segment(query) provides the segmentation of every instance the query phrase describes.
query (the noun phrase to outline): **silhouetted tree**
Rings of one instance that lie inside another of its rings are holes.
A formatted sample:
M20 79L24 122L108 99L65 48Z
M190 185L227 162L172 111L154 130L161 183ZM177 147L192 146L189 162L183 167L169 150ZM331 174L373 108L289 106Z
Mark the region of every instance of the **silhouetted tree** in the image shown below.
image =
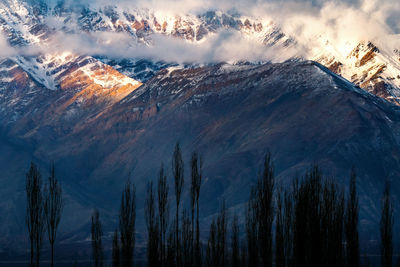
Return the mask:
M161 266L165 266L166 261L166 237L169 219L169 209L168 198L169 190L167 182L167 178L165 174L164 175L164 170L163 165L161 165L158 182L158 214L159 220L158 220L160 231L160 240L159 245Z
M249 263L247 256L247 248L246 243L248 242L244 240L241 242L240 253L240 263L242 267L247 267L248 265L248 261Z
M354 168L353 168L350 176L349 193L347 201L346 215L345 220L346 247L346 260L347 266L352 267L356 267L360 266L360 251L359 246L358 223L358 209L359 211L358 202L358 198L356 188L356 174Z
M220 261L220 266L224 267L225 266L226 258L226 247L227 231L227 227L228 221L225 200L224 200L222 204L222 206L217 218L217 252L219 256Z
M294 262L295 266L322 266L322 234L320 224L320 215L322 184L321 182L322 176L318 168L314 167L310 172L308 172L302 182L294 185L295 195L294 226Z
M182 247L181 254L182 259L181 261L184 267L185 266L191 266L193 261L192 257L193 247L193 237L191 221L188 214L185 209L184 211L183 209L182 215L181 240L182 238L181 245L182 243L181 249Z
M256 186L256 199L257 203L256 216L258 231L258 238L260 254L262 266L266 267L272 266L272 225L274 218L273 191L274 193L274 172L273 165L271 161L270 153L267 153L264 159L264 168L263 172L259 177Z
M294 211L293 212L293 266L309 266L313 267L322 266L343 266L343 239L344 203L344 195L331 180L325 180L316 165L300 182L295 182L293 186Z
M177 266L181 266L180 259L180 254L179 221L179 209L181 197L182 190L184 182L184 168L183 164L182 155L179 143L177 143L173 154L172 164L172 168L174 179L175 190L176 204L176 227L175 231L176 237L175 235L176 241L175 239L176 251L176 262Z
M192 240L194 241L193 248L193 255L192 255L195 266L201 266L201 254L199 222L199 200L200 192L202 177L202 167L203 163L201 158L199 159L197 152L192 153L191 164L191 194L192 222L191 220L192 226L192 230L193 236ZM194 230L194 223L195 225L194 219L195 211L196 209L196 230Z
M102 267L103 265L103 259L104 255L102 241L102 227L99 214L99 211L96 209L93 213L91 219L91 238L92 250L92 254L94 265L96 267Z
M213 218L210 228L206 254L206 266L225 266L226 256L226 250L227 228L227 213L225 204L225 200L222 205L219 213L216 220Z
M113 236L112 247L112 266L115 267L119 267L120 265L120 250L119 239L118 232L116 229Z
M215 219L213 219L211 225L210 224L209 236L207 244L206 257L205 262L207 267L210 267L219 266L219 258L217 244L217 227L215 221Z
M175 267L176 265L176 257L175 230L176 230L175 227L176 222L174 220L170 227L168 234L167 243L167 249L166 262L166 266L171 267Z
M293 260L293 205L295 201L293 195L289 189L285 190L284 191L281 187L277 193L277 203L276 222L275 231L276 229L275 240L275 265L279 267L280 266L292 266Z
M235 214L232 221L231 230L231 266L234 267L240 267L241 263L240 262L240 254L239 235L239 229L238 216Z
M270 153L267 153L264 159L263 166L263 172L259 174L256 185L252 187L248 204L246 218L247 253L248 263L249 267L258 266L259 261L259 255L263 266L272 266L272 225L274 218L273 194L274 190L274 172L272 163Z
M293 193L288 190L286 190L284 194L284 200L283 232L284 251L285 265L288 266L292 266L293 254L293 225L294 217L293 212L294 208L293 208L295 200L293 197Z
M382 208L380 225L381 243L381 261L382 267L391 267L392 265L393 241L392 242L393 225L394 221L393 216L393 207L390 194L390 186L389 182L386 182L382 202Z
M50 175L48 180L48 184L45 188L45 194L44 211L46 222L48 236L49 242L51 246L51 266L54 266L54 244L57 236L57 232L63 208L62 188L55 176L55 168L53 162L50 169Z
M155 210L156 210L155 204L155 200L153 188L153 183L154 182L150 181L147 187L147 193L145 207L145 215L146 225L148 233L147 246L147 262L149 267L155 267L159 266L159 258L158 251L159 245L158 243L159 239L158 224L156 218Z
M132 267L134 259L135 235L136 206L135 201L136 193L135 186L128 180L123 191L121 201L119 220L120 233L121 245L121 262L123 267Z
M36 255L36 266L39 266L41 249L44 231L45 220L44 217L44 201L42 193L42 184L41 175L37 167L34 163L31 163L30 168L26 176L26 193L27 201L26 220L29 236L31 248L30 259L30 263L32 267L34 263L34 258Z
M277 207L276 220L276 224L275 231L276 229L275 238L275 258L276 266L279 267L285 267L286 265L285 252L285 241L284 234L285 236L284 230L285 232L284 225L284 201L282 195L282 189L280 189L280 190L277 194Z
M321 226L321 230L323 234L323 262L324 266L344 266L343 245L344 238L343 234L344 230L344 208L345 204L343 191L338 189L337 185L331 180L326 180L323 186L322 197Z
M246 230L247 250L246 257L247 259L246 266L250 267L254 267L258 266L258 237L257 216L256 218L257 209L256 190L254 187L252 187L249 199L247 206L246 217Z

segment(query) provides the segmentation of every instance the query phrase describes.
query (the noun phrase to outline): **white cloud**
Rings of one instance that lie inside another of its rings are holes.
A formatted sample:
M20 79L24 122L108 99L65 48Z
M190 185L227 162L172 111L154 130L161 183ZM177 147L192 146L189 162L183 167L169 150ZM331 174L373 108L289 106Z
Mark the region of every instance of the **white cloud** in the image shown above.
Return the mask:
M312 47L314 42L316 42L318 37L323 36L336 46L339 52L346 52L347 44L352 44L362 41L372 41L382 49L391 52L395 49L400 49L400 19L400 1L395 0L361 0L359 1L312 1L298 1L280 2L278 1L265 3L251 8L250 13L259 17L267 16L281 26L283 31L293 36L306 47Z
M9 45L5 37L0 33L0 58L8 57L13 56L17 54L17 51Z
M113 3L124 9L132 9L138 7L145 7L170 14L193 13L197 14L211 9L226 11L234 9L242 14L258 18L267 18L273 20L277 25L281 26L284 32L294 37L298 42L298 46L294 48L269 48L234 31L222 30L208 37L200 43L167 37L156 33L152 37L152 46L144 46L139 44L127 33L94 32L90 33L78 31L74 33L64 33L60 32L54 35L48 43L32 47L24 52L29 54L41 52L61 52L68 51L80 54L87 54L91 55L100 54L115 57L143 57L166 61L207 63L214 61L261 60L282 61L295 55L308 57L308 48L317 45L318 36L323 36L334 44L339 53L346 57L347 49L355 48L348 45L356 43L361 40L369 40L374 42L382 49L392 52L394 48L400 48L400 36L394 35L400 31L400 0L334 0L330 1L316 0L271 0L267 1L255 0L201 0L197 1L181 0L120 0ZM110 4L105 0L90 0L84 1L68 0L67 5L74 6L85 4L98 7ZM58 19L49 17L45 23L57 29L62 28L63 22ZM15 50L5 45L5 41L0 38L0 47L5 47L0 54L13 54ZM68 25L76 29L77 25Z

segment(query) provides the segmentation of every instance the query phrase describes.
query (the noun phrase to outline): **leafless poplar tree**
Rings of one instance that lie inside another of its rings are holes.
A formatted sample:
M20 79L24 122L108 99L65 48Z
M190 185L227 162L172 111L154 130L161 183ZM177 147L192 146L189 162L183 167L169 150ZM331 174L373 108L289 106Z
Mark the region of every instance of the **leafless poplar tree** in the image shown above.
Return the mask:
M347 244L346 249L346 259L347 266L358 267L360 266L360 250L359 246L358 225L358 211L359 213L358 198L356 188L356 173L353 167L350 177L349 193L347 201L347 204L345 220L345 231Z
M128 181L123 192L121 202L119 219L120 233L121 242L122 266L127 267L132 267L134 259L135 235L136 206L135 200L136 194L135 186Z
M154 194L153 185L152 181L147 184L147 194L145 204L145 217L146 225L148 233L147 248L147 261L148 267L159 267L159 255L158 253L159 251L158 240L159 242L158 224L156 217L156 210L155 203L156 205Z
M389 182L386 182L382 201L382 206L380 226L381 240L381 261L382 267L387 267L392 266L393 242L393 226L394 222L393 215L393 206L390 194L390 186Z
M176 253L176 262L177 266L180 266L180 254L179 221L179 209L181 197L182 190L184 182L184 168L183 164L182 155L179 143L177 143L173 154L172 164L172 168L174 179L175 188L176 204L176 231L175 235Z
M34 163L31 163L30 168L26 176L26 193L27 199L26 222L27 226L29 235L31 249L30 256L30 263L32 267L34 264L34 259L36 256L36 266L39 266L40 258L40 254L42 243L44 231L44 214L42 188L42 184L41 175L37 167Z
M102 267L103 265L104 251L103 253L102 236L103 232L102 231L102 227L100 219L99 211L96 209L93 213L91 219L91 235L92 251L92 255L95 267Z
M64 203L63 202L61 185L60 185L55 176L55 168L53 163L51 166L50 175L48 181L48 185L45 186L45 193L44 212L46 221L46 225L50 246L51 244L51 266L54 266L54 244L56 239L58 226L60 221Z
M118 232L116 229L113 236L112 249L112 266L115 267L120 267L120 252L119 237Z
M240 267L240 259L239 230L240 230L239 227L238 216L235 214L233 218L232 224L231 227L231 266L234 267Z
M169 188L167 182L167 178L165 174L163 165L161 165L158 182L158 187L157 191L158 195L158 212L160 232L160 254L161 266L165 266L166 260L166 236L168 227L169 215L169 209L168 198Z
M200 241L199 230L199 200L201 184L202 176L202 167L203 163L201 158L199 159L197 152L193 152L191 160L191 196L192 226L192 230L193 236L192 240L194 240L193 250L193 254L192 256L194 261L194 265L197 266L201 265ZM194 221L195 209L196 211L196 235L194 238Z

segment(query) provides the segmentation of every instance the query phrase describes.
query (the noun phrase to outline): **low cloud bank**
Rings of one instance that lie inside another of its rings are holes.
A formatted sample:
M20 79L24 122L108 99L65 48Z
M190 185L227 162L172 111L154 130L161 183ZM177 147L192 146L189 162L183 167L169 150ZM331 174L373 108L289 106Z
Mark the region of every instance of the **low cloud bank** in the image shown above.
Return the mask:
M131 36L127 33L93 32L89 33L77 31L73 33L65 33L60 31L53 36L49 42L36 44L22 51L10 47L0 35L0 57L11 56L18 54L27 55L46 52L63 52L68 51L79 54L100 55L123 58L148 58L180 63L189 62L206 63L220 61L237 61L241 60L260 61L283 61L296 56L305 58L314 53L313 48L318 48L323 42L332 44L332 51L344 57L354 48L354 44L362 40L375 42L383 51L390 52L400 47L400 2L396 0L335 0L327 2L320 0L294 0L290 1L276 0L265 1L253 0L202 0L198 1L180 0L135 0L119 0L113 4L124 9L142 8L174 14L200 14L208 10L234 11L245 16L262 19L270 19L287 34L295 39L298 44L290 47L268 47L255 40L236 31L223 29L208 37L200 43L169 37L156 33L151 36L151 45L147 46L140 44ZM99 8L110 4L103 0L90 0L82 1L68 0L65 5L75 7L83 5ZM55 19L49 18L45 21L53 28L61 29L63 25ZM49 0L49 5L55 4L54 0Z

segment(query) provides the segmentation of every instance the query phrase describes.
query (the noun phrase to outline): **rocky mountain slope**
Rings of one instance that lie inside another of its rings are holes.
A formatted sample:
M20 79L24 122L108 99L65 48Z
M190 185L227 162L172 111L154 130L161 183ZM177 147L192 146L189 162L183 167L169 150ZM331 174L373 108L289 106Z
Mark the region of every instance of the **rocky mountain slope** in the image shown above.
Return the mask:
M167 167L168 179L172 179L169 167L173 148L176 141L181 143L186 166L185 175L188 187L188 160L192 151L197 149L204 157L204 181L201 198L202 218L207 223L224 197L231 211L240 211L248 197L250 187L267 149L271 151L275 162L278 184L286 185L296 174L302 173L317 161L327 175L334 175L339 182L346 186L352 164L356 167L359 175L358 186L360 194L362 239L366 241L376 238L374 230L378 221L379 200L385 177L391 179L393 192L396 196L400 189L397 178L400 173L399 109L383 100L356 87L317 63L311 62L289 62L279 64L243 64L235 65L225 64L187 69L168 68L158 73L146 83L93 116L89 112L79 119L67 120L50 105L37 105L35 100L26 104L25 110L30 111L6 127L2 127L2 146L5 150L0 163L5 172L0 181L8 185L2 189L0 213L9 215L1 220L2 245L20 247L24 236L24 173L32 158L39 163L45 174L49 161L54 160L63 185L67 203L61 227L62 244L84 245L87 240L90 214L93 208L101 209L106 235L115 228L121 188L130 175L137 186L138 214L142 214L143 194L147 181L157 178L157 170L162 162ZM61 100L69 91L55 90L49 98ZM138 232L144 231L143 220L138 216ZM10 218L16 218L17 224L11 222Z
M281 52L298 51L302 41L286 33L274 22L265 18L250 18L239 14L212 11L201 14L166 14L143 9L108 6L76 6L72 8L62 1L53 6L40 1L0 0L0 30L15 53L0 60L0 165L4 171L0 176L0 214L7 214L0 217L0 247L26 249L24 222L24 174L32 158L40 165L45 176L50 161L54 161L64 188L67 203L61 227L62 245L82 246L87 240L90 214L93 208L100 208L106 233L114 231L121 189L129 175L138 187L138 207L142 207L143 193L148 180L155 179L159 166L163 162L171 179L169 166L173 147L178 140L182 144L186 165L192 151L196 149L203 154L205 176L201 199L202 217L206 223L225 197L231 212L240 211L248 196L250 186L255 178L263 156L267 149L271 151L276 164L278 183L285 185L296 175L318 162L327 175L333 175L345 186L351 166L355 166L359 172L362 240L375 240L379 198L385 177L392 180L393 193L397 196L400 186L396 178L400 173L399 109L396 105L400 94L400 60L398 51L388 51L375 45L372 40L360 40L343 48L319 34L306 54L293 54L292 59L283 63L253 62L220 63L216 62L189 62L185 64L129 54L122 58L96 49L97 42L80 54L72 37L82 36L106 43L122 32L130 46L154 47L159 36L180 40L189 45L201 45L224 30L235 31L243 38ZM143 220L138 219L138 231L144 231Z

